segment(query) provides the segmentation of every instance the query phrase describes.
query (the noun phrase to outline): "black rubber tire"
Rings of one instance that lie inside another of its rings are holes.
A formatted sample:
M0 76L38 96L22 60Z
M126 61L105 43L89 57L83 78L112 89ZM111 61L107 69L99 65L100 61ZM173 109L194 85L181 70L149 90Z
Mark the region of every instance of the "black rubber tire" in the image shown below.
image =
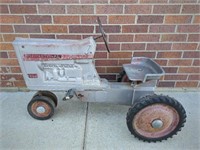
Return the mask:
M41 120L46 120L50 118L54 115L55 104L53 100L49 97L43 96L34 96L27 106L27 110L30 115L31 116L36 119ZM44 103L49 107L50 111L50 113L46 116L44 117L38 116L32 111L32 107L36 102L40 102Z
M121 71L117 80L119 82L123 82L132 83L131 79L130 81L125 71L123 69L122 73ZM134 81L135 84L139 84L143 82L142 81Z
M52 99L55 105L56 108L58 104L58 100L57 97L53 92L47 91L39 91L36 93L35 94L33 97L33 98L37 96L44 96L48 97Z
M120 72L119 77L117 80L119 82L131 82L128 78L125 71L124 70Z
M150 96L147 96L142 98L128 110L126 121L127 119L127 125L129 130L134 136L140 140L146 141L149 142L155 142L159 141L166 140L169 138L172 138L172 136L177 134L178 131L181 131L181 128L185 126L184 125L186 121L186 114L185 110L181 104L176 100L175 99L168 96L158 95L154 95ZM135 128L134 130L133 124L134 118L137 113L143 109L148 106L152 105L155 104L164 104L172 107L172 108L176 110L179 116L179 121L175 129L166 135L161 137L153 138L145 137L137 132Z

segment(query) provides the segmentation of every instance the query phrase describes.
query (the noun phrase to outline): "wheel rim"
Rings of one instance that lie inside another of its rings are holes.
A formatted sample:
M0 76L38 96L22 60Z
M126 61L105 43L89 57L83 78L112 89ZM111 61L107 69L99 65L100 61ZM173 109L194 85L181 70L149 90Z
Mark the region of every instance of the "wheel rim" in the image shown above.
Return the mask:
M47 117L51 114L52 108L46 103L42 101L37 101L33 103L31 107L31 110L34 115L41 118L43 117Z
M172 107L168 105L164 104L154 104L149 106L148 106L139 111L135 116L132 122L133 127L136 131L138 133L142 136L152 138L156 138L163 137L169 134L174 131L178 124L180 119L179 116L178 112Z

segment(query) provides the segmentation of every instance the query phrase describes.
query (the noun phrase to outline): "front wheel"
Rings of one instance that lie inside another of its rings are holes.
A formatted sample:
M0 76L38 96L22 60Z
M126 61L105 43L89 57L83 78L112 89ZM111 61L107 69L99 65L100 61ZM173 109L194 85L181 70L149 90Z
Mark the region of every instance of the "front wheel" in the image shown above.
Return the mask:
M56 107L58 105L58 101L57 97L53 92L47 91L39 91L36 93L35 94L33 97L33 98L37 96L42 96L49 97L52 101L53 99L53 101L55 104Z
M180 131L186 121L186 113L183 107L178 101L173 98L167 96L159 95L155 95L151 96L147 96L140 99L139 102L130 108L127 114L127 124L128 128L133 135L139 139L144 141L151 142L161 141L171 137L176 134L179 130Z
M40 120L46 120L52 117L54 113L55 105L54 101L49 97L43 96L34 96L30 102L29 103L27 107L28 113L34 118Z

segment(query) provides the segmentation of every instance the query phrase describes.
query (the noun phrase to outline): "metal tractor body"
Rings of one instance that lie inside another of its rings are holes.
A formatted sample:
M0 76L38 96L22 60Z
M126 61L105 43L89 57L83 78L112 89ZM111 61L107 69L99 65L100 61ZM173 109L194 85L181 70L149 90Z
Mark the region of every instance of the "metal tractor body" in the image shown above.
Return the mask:
M109 82L105 79L101 79L98 74L95 68L93 59L96 49L96 44L93 38L91 37L81 40L61 40L31 39L17 38L14 43L14 45L25 80L27 87L31 90L52 91L68 91L72 89L78 94L75 95L82 95L79 97L82 101L97 102L109 102L121 104L130 105L134 103L134 101L143 96L153 94L158 80L164 73L163 69L157 64L149 58L140 57L132 58L131 64L124 64L123 67L129 79L135 83L138 81L142 82L139 85L120 82Z
M108 80L100 78L95 68L94 56L96 49L96 43L94 37L90 37L82 40L70 40L46 39L16 38L13 43L22 72L28 89L32 90L37 92L29 103L27 108L29 113L33 118L41 120L49 119L54 114L54 110L57 105L57 97L54 91L66 91L66 93L63 97L64 100L72 99L76 99L87 102L101 102L128 105L132 105L127 114L127 125L131 133L140 139L151 142L152 141L159 141L173 136L184 124L186 116L185 111L181 104L174 99L167 96L155 95L154 91L158 81L164 74L164 70L155 62L149 58L141 57L133 57L130 63L123 65L124 75L122 78L127 78L129 82L109 82ZM108 46L100 20L98 19L101 33L109 53Z

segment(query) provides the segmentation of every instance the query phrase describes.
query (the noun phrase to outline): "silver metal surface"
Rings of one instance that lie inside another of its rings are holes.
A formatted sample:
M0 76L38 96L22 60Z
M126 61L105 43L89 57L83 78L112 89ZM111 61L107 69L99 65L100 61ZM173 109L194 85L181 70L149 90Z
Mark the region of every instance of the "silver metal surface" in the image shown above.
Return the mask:
M154 81L149 81L145 83L140 84L134 87L130 86L132 84L128 83L112 82L104 83L109 85L102 90L84 89L85 90L73 89L74 93L74 97L71 99L75 100L79 100L85 102L95 102L108 103L112 103L124 105L131 105L139 100L140 100L140 98L145 96L154 94L155 87L156 81L152 80Z
M81 40L70 40L48 39L35 39L21 38L17 38L13 43L23 74L27 87L31 90L67 90L73 88L81 88L102 89L100 78L94 66L93 61L94 54L96 50L96 44L92 37Z
M132 100L132 104L137 103L140 99L141 98L149 95L153 95L157 84L157 80L149 80L149 81L139 84L135 85L134 88Z
M156 80L160 79L161 76L164 75L164 71L157 63L152 60L148 58L142 57L133 57L131 63L132 64L124 64L123 67L129 79L129 80L134 81L139 81L146 82L148 80Z
M110 83L109 82L110 86L102 90L99 90L95 91L91 90L77 91L76 94L77 95L79 100L81 101L88 102L97 102L108 103L112 103L126 105L131 105L132 101L133 93L133 87L132 87L127 83L121 83L113 82L115 83Z
M158 119L156 120L154 120L151 124L153 128L159 128L163 127L163 123L162 120Z
M133 81L143 81L139 84L121 83L111 83L104 79L100 79L93 62L94 54L96 50L96 44L92 36L82 40L69 40L47 39L35 39L17 38L13 43L26 84L30 90L59 91L69 91L64 97L65 100L75 97L81 101L94 102L116 103L117 104L130 105L138 101L141 97L154 94L154 91L158 80L164 73L163 69L151 59L143 57L133 57L131 63L123 65L125 71L129 79ZM38 112L45 111L41 108L38 108ZM71 92L70 89L74 89Z

